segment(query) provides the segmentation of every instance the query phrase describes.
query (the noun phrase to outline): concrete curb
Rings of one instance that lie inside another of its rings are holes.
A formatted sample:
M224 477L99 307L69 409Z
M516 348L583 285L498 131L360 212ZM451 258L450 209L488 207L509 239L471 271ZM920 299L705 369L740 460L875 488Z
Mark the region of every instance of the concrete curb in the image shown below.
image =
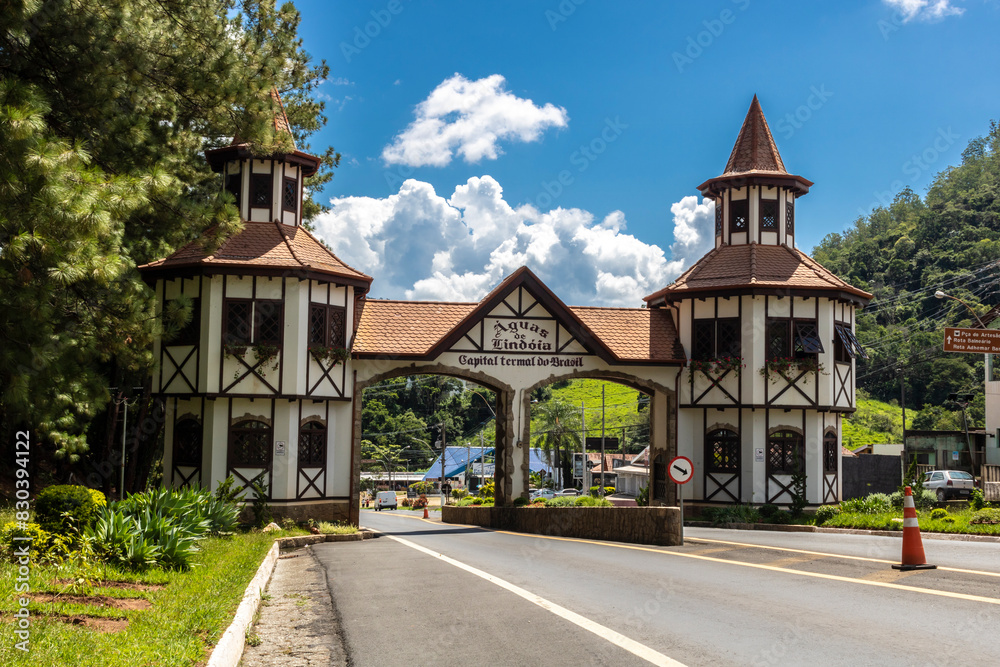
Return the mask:
M326 542L336 542L359 541L375 537L375 532L362 528L358 533L342 535L314 535L280 538L275 540L246 590L232 622L213 649L205 667L236 667L241 660L245 646L246 631L252 623L261 603L262 595L268 584L275 568L281 549L299 547Z

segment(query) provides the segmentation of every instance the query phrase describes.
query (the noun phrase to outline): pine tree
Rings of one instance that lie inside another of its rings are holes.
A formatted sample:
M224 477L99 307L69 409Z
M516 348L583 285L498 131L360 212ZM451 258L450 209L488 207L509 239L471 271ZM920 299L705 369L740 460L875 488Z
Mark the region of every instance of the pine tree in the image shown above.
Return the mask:
M89 443L102 439L94 470L107 465L117 412L110 387L147 387L134 414L152 421L154 429L136 429L127 488L143 485L158 433L156 410L149 397L148 382L155 322L154 296L134 267L165 255L211 228L220 239L241 228L235 205L203 158L203 150L227 144L235 134L262 154L291 149L289 137L274 133L271 87L281 92L299 150L309 151L308 136L324 125L323 104L312 96L329 71L325 63L311 64L296 33L300 18L290 2L280 7L266 0L10 0L0 17L0 274L0 452L8 453L14 429L30 428L62 461L73 462L88 449L88 426L94 421ZM324 168L305 185L312 190L330 178L339 156L330 149L324 155ZM308 217L321 209L310 201L302 209ZM172 326L187 315L182 308Z

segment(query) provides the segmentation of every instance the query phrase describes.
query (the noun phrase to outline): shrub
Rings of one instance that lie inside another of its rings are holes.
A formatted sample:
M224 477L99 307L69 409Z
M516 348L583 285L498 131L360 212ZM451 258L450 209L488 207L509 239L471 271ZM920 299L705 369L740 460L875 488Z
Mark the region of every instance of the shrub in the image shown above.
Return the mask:
M528 499L523 496L519 496L514 500L513 505L516 507L522 507L528 504Z
M41 528L38 523L24 523L11 521L5 524L0 529L0 558L5 561L15 559L15 549L20 549L25 543L19 540L15 542L14 537L29 539L29 558L34 563L50 560L56 558L66 550L66 541L58 536L48 532Z
M106 497L104 493L98 490L94 489L88 489L95 506L98 507L102 507L107 505Z
M456 488L451 491L451 496L457 500L460 500L468 495L468 491L463 488Z
M648 506L649 502L649 488L648 484L641 488L636 498L636 502L638 506Z
M969 522L971 524L992 524L990 525L1000 524L1000 509L996 508L984 508L974 512L972 517Z
M418 494L423 494L432 493L434 490L434 484L430 482L422 481L418 482L414 482L407 487Z
M818 507L815 513L815 524L818 526L822 525L829 520L841 512L841 508L834 505L823 505Z
M936 508L932 510L930 515L931 519L941 519L948 516L948 511L943 508Z
M402 507L410 507L411 503L410 499L406 498L403 498L400 503Z
M427 507L428 502L427 498L425 494L421 494L418 498L413 500L411 506L414 509L422 509Z
M473 498L471 505L478 506L483 504L483 499L479 497Z
M586 495L582 495L574 498L570 497L569 499L574 500L574 505L578 507L612 507L613 503L606 498L600 498Z
M889 495L881 493L874 493L866 497L851 499L841 502L841 512L863 514L877 514L885 512L889 512L893 510L892 500Z
M590 496L595 497L599 496L600 489L600 485L596 485L589 488L589 492ZM615 494L616 492L616 488L611 486L604 486L604 496Z
M544 507L571 507L575 505L577 497L567 496L562 496L544 500Z
M985 505L985 498L982 489L974 488L971 494L970 501L970 507L975 511L983 509Z
M712 522L715 525L719 525L733 523L757 523L760 518L759 511L754 507L747 505L731 505L733 506L711 507L703 509L701 515L704 520Z
M919 510L923 510L931 508L938 503L935 491L920 488L922 489L919 495L913 489L913 496L915 508Z
M44 489L38 496L35 503L35 519L44 531L65 535L74 529L82 530L92 523L97 508L89 489L78 485L56 485Z
M758 510L761 520L768 523L770 519L781 512L781 509L775 504L768 503L759 507Z
M478 495L482 498L493 498L495 494L495 484L493 481L489 481L480 486L478 490Z

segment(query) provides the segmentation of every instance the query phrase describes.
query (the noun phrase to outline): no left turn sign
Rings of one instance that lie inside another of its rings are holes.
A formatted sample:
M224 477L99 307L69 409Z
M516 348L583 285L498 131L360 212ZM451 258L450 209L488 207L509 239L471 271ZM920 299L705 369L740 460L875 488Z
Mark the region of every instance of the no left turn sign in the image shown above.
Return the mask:
M693 475L693 464L691 460L684 456L678 456L671 460L668 466L668 474L671 480L677 484L682 485L690 481Z

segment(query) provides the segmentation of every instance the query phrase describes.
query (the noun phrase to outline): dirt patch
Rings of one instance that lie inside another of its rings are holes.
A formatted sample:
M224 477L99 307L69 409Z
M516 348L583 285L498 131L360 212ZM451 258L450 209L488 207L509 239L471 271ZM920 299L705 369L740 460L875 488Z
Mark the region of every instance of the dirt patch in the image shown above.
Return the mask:
M166 588L166 585L158 584L148 584L126 581L104 580L91 581L91 585L95 587L102 587L115 588L148 592L149 591L157 591ZM74 584L76 580L63 578L64 579L56 579L51 582L52 585L67 585Z
M148 610L153 606L148 600L132 598L116 598L105 596L94 596L70 594L35 594L30 597L37 602L64 602L103 607L105 606L125 610Z
M112 619L80 615L70 616L66 616L54 615L55 618L65 623L80 626L103 633L121 632L128 628L129 622L127 619Z

